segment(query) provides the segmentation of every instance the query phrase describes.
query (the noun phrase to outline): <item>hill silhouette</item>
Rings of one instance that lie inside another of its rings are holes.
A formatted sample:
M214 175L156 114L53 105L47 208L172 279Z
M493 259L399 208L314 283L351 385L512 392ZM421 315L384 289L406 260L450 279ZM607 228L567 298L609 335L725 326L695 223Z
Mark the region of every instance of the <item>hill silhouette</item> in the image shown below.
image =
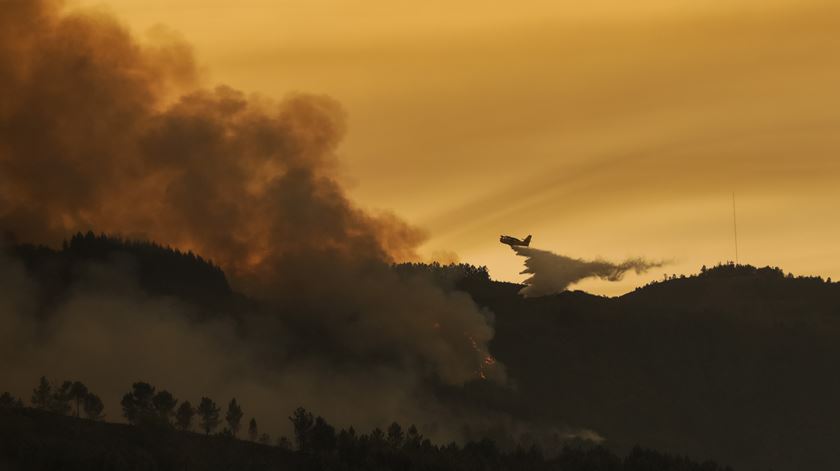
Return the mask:
M399 276L426 276L449 292L464 292L493 315L495 332L489 351L507 367L510 384L504 386L478 380L461 387L438 385L439 400L492 414L504 414L538 429L563 424L590 429L606 439L604 445L619 453L628 453L637 442L668 453L707 457L745 469L831 469L836 462L835 446L840 440L839 376L840 347L840 285L817 277L795 277L777 268L723 264L690 276L669 277L613 299L577 291L526 299L517 294L522 285L492 280L485 268L468 265L404 264L392 267ZM23 261L29 274L45 285L44 303L57 302L74 284L80 270L96 262L125 264L147 293L171 297L194 306L202 316L236 315L237 310L255 303L231 289L222 270L201 257L148 243L91 234L73 236L61 250L29 245L13 245L6 250ZM465 437L477 440L493 432L464 430ZM502 444L506 430L491 438Z
M41 245L15 244L8 248L9 254L22 261L29 274L39 281L39 285L43 288L40 299L46 307L62 299L78 280L80 273L90 268L92 264L102 264L119 265L120 269L136 280L140 287L149 294L172 297L200 308L200 312L206 315L232 308L243 298L233 292L222 269L210 261L190 252L183 252L151 242L130 240L103 234L97 235L92 232L76 234L63 243L62 249L57 250Z
M530 300L516 296L519 285L465 278L459 286L496 314L496 336L489 347L499 360L505 362L517 387L519 413L529 417L583 424L603 434L618 449L639 441L660 449L713 456L742 469L826 469L832 467L833 444L840 440L838 398L840 382L835 372L840 356L840 285L814 277L793 277L776 268L725 264L688 277L672 277L613 299L572 291Z
M503 452L491 441L469 442L462 447L455 444L435 445L412 429L405 433L394 423L386 434L378 429L368 434L357 435L353 429L336 431L328 424L321 422L327 435L313 436L312 448L293 451L285 447L237 439L225 434L207 435L158 427L146 427L107 423L58 415L33 409L0 407L0 466L9 471L89 470L93 469L158 471L191 469L207 471L226 470L376 470L517 471L521 470L552 471L732 471L709 461L700 463L681 456L676 456L636 447L623 458L602 447L568 447L556 456L547 458L534 448Z
M166 429L137 427L124 424L106 423L57 415L32 409L18 409L0 408L0 468L11 471L36 470L85 470L100 469L123 470L220 470L241 469L246 470L303 469L300 457L287 450L246 441L186 432L181 433Z

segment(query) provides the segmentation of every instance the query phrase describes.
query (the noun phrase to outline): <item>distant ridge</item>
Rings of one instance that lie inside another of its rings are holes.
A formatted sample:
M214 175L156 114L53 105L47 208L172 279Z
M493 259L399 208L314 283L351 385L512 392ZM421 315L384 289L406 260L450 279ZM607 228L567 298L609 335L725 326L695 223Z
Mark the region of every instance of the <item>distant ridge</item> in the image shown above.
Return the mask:
M40 245L24 244L11 245L6 251L22 260L29 273L41 282L48 289L44 296L49 299L59 297L78 277L85 264L100 263L115 265L128 276L136 277L141 289L153 295L174 297L205 309L216 310L231 302L234 294L222 269L208 260L191 252L184 252L152 242L130 240L115 236L89 232L76 234L64 242L59 250Z

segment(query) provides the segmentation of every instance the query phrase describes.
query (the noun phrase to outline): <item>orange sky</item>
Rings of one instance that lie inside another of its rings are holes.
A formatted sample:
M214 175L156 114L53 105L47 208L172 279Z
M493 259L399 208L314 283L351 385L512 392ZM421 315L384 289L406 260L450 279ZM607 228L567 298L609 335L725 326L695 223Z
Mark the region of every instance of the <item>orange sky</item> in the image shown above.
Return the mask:
M840 193L840 6L808 0L742 1L539 1L527 2L336 0L79 0L69 3L112 10L139 34L161 23L192 42L208 84L223 82L244 90L278 98L294 90L327 94L343 102L349 117L349 134L341 149L345 184L353 198L367 209L389 209L431 232L424 251L452 250L465 262L488 266L495 278L520 280L521 261L497 241L499 233L534 234L533 245L575 257L620 259L631 255L673 261L668 267L618 283L586 282L583 289L614 295L666 273L695 272L701 265L733 259L731 192L736 191L741 262L776 265L796 273L840 277L840 220L836 216Z

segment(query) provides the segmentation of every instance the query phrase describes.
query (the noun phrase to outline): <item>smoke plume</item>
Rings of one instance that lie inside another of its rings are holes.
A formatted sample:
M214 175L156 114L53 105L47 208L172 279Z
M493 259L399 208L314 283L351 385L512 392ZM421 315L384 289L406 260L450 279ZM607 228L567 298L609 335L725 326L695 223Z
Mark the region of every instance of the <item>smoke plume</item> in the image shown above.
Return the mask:
M489 361L488 344L493 335L492 318L463 293L445 291L422 277L398 277L388 266L395 261L414 259L425 234L391 214L365 212L352 204L337 181L336 149L346 128L343 109L330 97L296 94L278 102L250 96L227 86L206 89L199 82L189 44L165 35L141 43L112 18L95 10L66 12L58 2L47 0L4 0L0 14L0 229L18 240L56 246L69 235L90 230L155 241L206 256L223 267L236 288L261 301L259 310L230 313L239 323L223 319L196 324L188 320L193 307L176 300L148 295L140 289L130 263L116 259L85 267L68 295L44 316L36 315L42 288L16 260L3 260L0 311L2 318L4 385L22 394L42 374L58 378L78 378L107 393L108 417L116 419L118 398L134 380L146 380L195 399L203 394L237 398L279 428L290 410L301 403L340 422L382 426L386 420L436 421L448 416L424 385L435 381L454 387L481 378L504 382L504 365Z
M525 287L520 290L520 294L525 297L535 297L558 293L564 291L572 284L587 278L597 277L609 281L620 281L626 272L631 270L638 274L662 265L662 262L652 262L639 258L629 259L617 264L602 260L589 260L577 259L530 247L514 246L513 250L520 256L525 258L526 269L520 273L532 275L524 281Z

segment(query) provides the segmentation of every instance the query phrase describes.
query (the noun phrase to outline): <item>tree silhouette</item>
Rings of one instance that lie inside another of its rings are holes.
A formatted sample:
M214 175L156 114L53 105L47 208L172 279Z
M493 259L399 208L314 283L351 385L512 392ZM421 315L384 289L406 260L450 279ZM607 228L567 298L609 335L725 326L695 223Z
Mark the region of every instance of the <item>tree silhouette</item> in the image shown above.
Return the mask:
M195 410L194 409L189 401L184 401L178 408L175 416L176 422L176 426L179 430L184 431L190 430L192 426L192 421L195 414Z
M227 423L230 431L233 436L236 437L241 426L241 420L243 416L243 412L241 408L237 403L236 399L234 397L230 402L225 416L225 420Z
M13 397L10 393L6 392L2 392L4 393L0 397L0 408L19 408L23 407L22 401L18 398Z
M385 440L385 435L383 431L379 428L377 427L371 432L370 437L371 441L378 445L384 444Z
M347 430L343 429L338 433L336 443L337 453L341 460L347 462L355 462L357 453L356 451L358 443L358 440L355 434L355 431L352 426Z
M281 436L277 441L277 447L281 448L281 449L290 451L292 448L292 444L288 438L284 436Z
M294 436L298 450L304 453L310 451L310 436L311 430L314 425L314 420L313 415L302 407L298 407L289 418L293 426Z
M155 388L149 384L144 382L137 382L132 385L132 391L124 395L122 399L121 404L125 418L131 423L136 425L152 423L156 422L155 417L155 410L153 402L155 395Z
M175 412L175 408L178 402L167 390L160 391L153 397L152 402L158 418L161 424L171 426L173 417Z
M336 435L334 427L329 424L322 417L318 416L315 421L310 433L310 442L312 451L316 453L330 452L336 448Z
M92 393L88 393L83 400L83 409L86 417L92 420L100 420L105 417L102 413L104 409L104 406L100 398L96 395Z
M52 388L49 382L45 376L41 376L38 386L33 391L31 399L31 402L34 408L42 410L48 410L50 406L52 394Z
M81 406L85 399L89 393L88 388L84 384L79 381L74 381L70 387L70 389L68 393L69 399L75 401L75 416L78 417L80 416L80 412Z
M418 448L423 440L423 436L419 432L415 425L412 424L409 428L406 434L405 440L405 444L413 448Z
M58 387L53 389L53 392L50 400L49 409L52 412L64 415L68 414L71 410L70 401L72 399L71 390L72 392L73 383L69 381L65 381Z
M393 422L389 427L387 433L387 441L389 445L393 448L398 448L402 446L405 437L401 427L397 422Z
M203 396L197 409L197 412L201 420L201 426L205 433L209 435L219 424L220 420L219 416L220 412L220 409L213 400Z
M252 417L249 423L248 430L248 435L250 440L252 441L256 441L258 437L258 428L256 420Z

